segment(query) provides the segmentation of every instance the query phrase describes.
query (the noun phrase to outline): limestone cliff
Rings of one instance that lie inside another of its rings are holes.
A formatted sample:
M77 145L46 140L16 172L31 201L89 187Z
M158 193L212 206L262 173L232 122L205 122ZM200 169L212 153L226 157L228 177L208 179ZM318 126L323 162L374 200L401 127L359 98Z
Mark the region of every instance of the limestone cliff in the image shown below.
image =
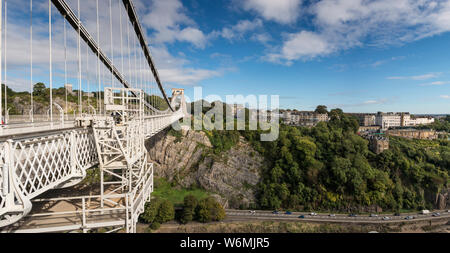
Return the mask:
M256 184L260 181L261 175L261 171L264 166L264 160L243 138L231 149L218 155L211 153L212 146L206 134L200 131L184 131L180 137L173 136L164 131L153 138L146 144L149 151L149 158L154 164L155 176L163 177L176 182L183 187L198 186L221 196L228 207L232 208L236 208L242 205L246 207L251 204L256 202L255 192L256 188Z

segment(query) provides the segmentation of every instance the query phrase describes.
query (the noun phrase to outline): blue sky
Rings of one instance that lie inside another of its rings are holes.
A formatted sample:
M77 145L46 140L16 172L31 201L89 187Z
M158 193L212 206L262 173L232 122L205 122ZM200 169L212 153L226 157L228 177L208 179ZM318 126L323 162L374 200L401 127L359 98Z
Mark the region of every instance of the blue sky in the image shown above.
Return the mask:
M450 49L450 0L255 0L134 0L162 80L167 87L185 88L188 96L193 98L193 87L202 86L204 95L220 95L224 100L226 95L280 95L280 107L310 111L320 104L350 112L407 111L414 113L450 113ZM8 37L9 42L8 59L8 85L18 90L29 90L29 77L23 74L23 65L29 63L29 54L23 49L29 47L29 13L24 13L24 6L28 6L29 0L8 1L10 17ZM35 0L35 22L41 22L40 27L35 26L34 39L34 50L35 78L48 83L47 19L48 0ZM53 54L56 76L54 81L56 87L62 86L63 49L62 44L62 19L54 7L54 50ZM106 54L111 55L110 44L108 0L100 0L101 44ZM92 35L96 35L95 14L95 1L82 1L81 17ZM72 30L69 36L69 81L76 84L76 36ZM120 0L112 0L114 16L114 62L120 70L118 23ZM67 0L76 13L78 0ZM89 78L94 82L95 74L87 71ZM125 76L133 78L134 73L128 73L125 66ZM96 56L90 55L91 69ZM81 63L84 70L87 62Z
M311 1L289 0L280 1L254 0L233 1L227 0L210 1L206 0L194 0L184 1L172 0L165 4L150 1L149 8L163 10L171 9L172 18L177 21L166 26L148 20L151 11L144 14L144 23L148 29L152 44L158 51L162 46L174 59L184 59L189 61L182 67L208 71L205 76L196 82L184 84L188 94L192 96L191 86L202 85L204 94L216 94L224 97L228 94L271 94L280 95L281 107L309 110L322 103L332 108L339 107L352 112L405 111L416 113L450 113L450 52L447 48L450 44L450 5L448 1L398 1L397 5L389 1ZM199 36L187 39L179 37L164 39L164 33L171 30L182 31L187 28L192 28L200 31Z

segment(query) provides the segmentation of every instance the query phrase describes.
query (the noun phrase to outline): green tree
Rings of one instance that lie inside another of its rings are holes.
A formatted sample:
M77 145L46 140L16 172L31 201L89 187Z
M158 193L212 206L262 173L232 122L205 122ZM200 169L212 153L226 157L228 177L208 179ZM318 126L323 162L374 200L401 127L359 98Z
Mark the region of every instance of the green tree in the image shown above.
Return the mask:
M202 199L198 204L195 211L196 215L195 214L196 220L197 220L204 223L214 221L219 221L224 219L226 215L225 212L224 208L222 207L220 203L218 203L216 199L212 197L207 197L209 198Z
M322 114L326 114L328 113L327 106L323 105L318 105L315 110L316 113Z
M145 223L151 224L157 220L157 218L162 201L158 198L154 198L156 199L153 199L149 202L145 204L145 209L143 213L140 217Z
M156 219L156 221L160 223L164 223L175 219L175 214L174 205L168 200L163 200L160 205Z
M46 87L44 83L39 82L35 84L33 88L33 95L36 96L45 96L46 92Z
M208 207L206 201L207 200L203 200L201 201L200 201L195 210L195 217L197 221L205 223L208 222L212 221L211 215L208 209Z
M194 219L195 214L195 210L198 204L198 200L195 196L191 195L189 195L184 198L183 209L180 219L180 221L184 224L186 224Z

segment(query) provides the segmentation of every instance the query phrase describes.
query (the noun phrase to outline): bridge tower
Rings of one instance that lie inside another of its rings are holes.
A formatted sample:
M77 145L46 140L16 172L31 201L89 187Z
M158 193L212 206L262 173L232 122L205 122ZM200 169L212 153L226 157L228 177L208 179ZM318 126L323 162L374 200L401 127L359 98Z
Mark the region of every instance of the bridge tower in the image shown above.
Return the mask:
M105 91L105 109L108 116L102 117L97 117L93 122L93 130L95 138L100 167L101 192L100 203L101 208L105 208L105 204L112 204L114 207L123 205L126 209L126 225L125 227L127 232L136 232L136 225L139 216L144 210L144 204L150 200L150 195L153 190L153 166L147 162L147 153L144 143L145 139L144 124L144 94L141 90L121 88L107 88ZM125 199L117 197L117 194L125 194Z

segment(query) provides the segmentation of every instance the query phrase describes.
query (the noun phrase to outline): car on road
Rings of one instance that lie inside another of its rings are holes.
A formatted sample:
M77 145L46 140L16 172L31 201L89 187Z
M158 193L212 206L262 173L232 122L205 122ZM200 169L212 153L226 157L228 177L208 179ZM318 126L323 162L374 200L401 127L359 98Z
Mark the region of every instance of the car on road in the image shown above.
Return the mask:
M378 215L376 214L370 214L369 218L370 217L378 217Z
M304 215L300 215L300 216L297 217L299 218L305 218L305 216Z
M391 218L386 216L381 219L386 221L388 220L391 220Z
M252 210L250 210L249 213L252 214L256 214L256 211Z
M401 214L399 213L395 213L394 216L401 216Z
M353 214L349 214L349 217L357 217L357 215L352 213Z
M448 212L446 213L450 213L450 209L446 211Z
M317 216L317 213L313 212L312 213L311 211L310 216Z
M272 214L279 214L279 212L277 211L273 211Z
M287 215L291 215L293 213L289 211L286 211L285 214Z
M336 215L334 214L329 214L329 217L336 217Z
M440 215L440 213L433 213L432 216L435 217L439 217Z
M414 217L412 216L407 216L403 219L410 220L414 219Z

